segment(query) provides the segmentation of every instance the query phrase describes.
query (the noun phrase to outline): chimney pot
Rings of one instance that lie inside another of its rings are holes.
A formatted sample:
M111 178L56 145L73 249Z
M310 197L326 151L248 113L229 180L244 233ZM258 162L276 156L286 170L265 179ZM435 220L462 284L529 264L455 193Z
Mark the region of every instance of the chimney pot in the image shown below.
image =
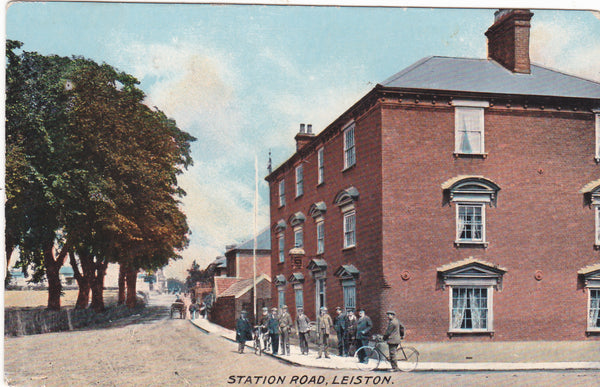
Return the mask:
M301 123L303 124L300 124L300 129L299 133L305 133L305 124Z
M307 127L307 132L308 134L312 134L312 124L308 124Z

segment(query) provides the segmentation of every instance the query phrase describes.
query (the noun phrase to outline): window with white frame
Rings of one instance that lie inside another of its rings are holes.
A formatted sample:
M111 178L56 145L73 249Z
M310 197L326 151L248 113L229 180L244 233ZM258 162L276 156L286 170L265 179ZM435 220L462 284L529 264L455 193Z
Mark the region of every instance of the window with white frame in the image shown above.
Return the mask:
M281 263L285 261L285 239L284 234L283 232L278 235L278 250L279 262Z
M442 285L442 289L449 287L449 335L453 334L485 332L493 333L493 296L494 290L501 290L503 276L507 270L497 265L472 258L445 265L437 269Z
M491 314L491 299L493 292L488 287L452 287L451 296L451 331L488 331L490 326L489 321Z
M588 331L600 331L600 288L588 288L589 295L588 312L588 323L587 325Z
M595 246L600 246L600 203L593 206L595 215Z
M457 226L457 231L456 240L459 242L485 242L485 230L484 225L485 208L483 204L468 204L460 203L456 205L457 218L456 222Z
M354 123L347 127L344 131L344 170L352 166L356 163L355 146L355 125Z
M303 167L304 166L300 165L296 168L295 172L296 176L296 197L303 195L303 186L304 188L303 179Z
M344 213L344 222L343 226L344 238L344 248L348 248L356 246L356 215L354 210Z
M281 207L285 206L285 180L282 179L279 183L279 207Z
M303 228L299 226L299 227L294 228L294 247L299 248L303 248Z
M277 287L278 291L278 307L281 309L285 303L285 286L283 285Z
M600 180L595 180L585 185L580 191L584 196L584 202L590 206L593 211L594 215L594 245L596 249L600 249Z
M317 153L318 169L318 175L317 184L322 184L324 181L324 148L320 148Z
M596 162L600 162L600 110L595 110L595 140L596 138L595 147L595 158Z
M474 154L485 154L485 149L484 108L489 106L489 102L481 101L454 100L453 104L455 107L455 154L463 154L467 155Z
M294 287L295 299L295 303L297 310L298 308L302 308L304 307L303 298L303 289L302 284L295 284Z
M326 279L324 278L316 278L315 284L316 286L316 314L318 317L321 306L322 307L326 307Z
M349 281L342 281L343 294L344 304L345 310L354 310L356 307L356 282L353 280Z
M323 220L316 222L317 238L317 254L322 254L324 253L325 243L325 233L324 222Z
M449 203L450 205L455 204L456 223L455 244L459 246L462 244L479 244L487 246L486 223L486 205L495 206L497 201L497 195L500 189L494 182L481 176L469 176L461 175L447 181L442 184L444 195L444 201Z

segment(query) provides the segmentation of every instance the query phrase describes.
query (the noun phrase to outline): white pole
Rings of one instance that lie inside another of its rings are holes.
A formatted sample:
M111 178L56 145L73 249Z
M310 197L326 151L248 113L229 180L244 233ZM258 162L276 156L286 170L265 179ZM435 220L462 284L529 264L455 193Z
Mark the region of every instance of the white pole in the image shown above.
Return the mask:
M253 255L253 298L254 314L255 324L257 319L257 303L256 280L256 260L257 238L257 218L258 196L258 163L256 153L255 156L255 185L254 208L254 232Z

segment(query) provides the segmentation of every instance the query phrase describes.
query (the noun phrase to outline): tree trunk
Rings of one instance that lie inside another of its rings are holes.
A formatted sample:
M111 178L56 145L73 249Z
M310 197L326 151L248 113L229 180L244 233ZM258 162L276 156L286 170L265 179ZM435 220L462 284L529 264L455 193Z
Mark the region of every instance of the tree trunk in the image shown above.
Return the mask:
M126 286L125 277L126 279L126 273L123 264L119 264L118 290L118 304L121 305L125 304L126 298L125 288Z
M62 285L60 279L59 271L63 264L67 254L71 247L71 245L68 240L55 260L54 258L53 241L48 243L43 253L44 264L46 268L46 276L48 284L48 301L47 308L51 310L60 310L61 306L61 302L60 298L62 291Z
M100 262L94 262L95 272L93 278L91 282L92 292L92 301L91 306L95 312L103 312L105 308L103 297L104 284L104 280L107 266L107 263L103 263L101 259L97 258Z
M127 294L126 299L126 303L129 308L134 308L137 302L136 295L136 285L138 269L134 269L130 267L127 268L126 276Z
M78 309L84 309L88 307L90 297L90 293L91 287L88 278L81 274L77 262L75 258L75 252L69 252L70 262L74 272L74 276L78 284L78 295L75 308Z

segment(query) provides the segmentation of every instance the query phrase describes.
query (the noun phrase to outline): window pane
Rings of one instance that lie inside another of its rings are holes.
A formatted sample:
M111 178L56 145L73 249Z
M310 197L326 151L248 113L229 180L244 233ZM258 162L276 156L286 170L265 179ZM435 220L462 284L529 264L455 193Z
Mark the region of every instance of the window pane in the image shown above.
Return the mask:
M354 127L351 127L344 132L345 138L344 137L345 163L345 168L349 167L355 164L355 146L354 131Z
M351 309L355 309L356 307L356 290L355 286L343 286L344 305L346 309L346 310Z
M457 230L458 237L460 240L483 241L483 227L482 206L478 205L477 206L459 205L458 210L458 221Z
M456 152L467 154L478 154L483 153L483 145L484 123L483 114L484 110L481 108L471 108L457 107L455 111L456 117L455 121L456 129Z
M295 232L295 247L303 247L303 230L301 229L296 231Z
M320 222L318 223L317 224L317 253L319 253L319 254L324 252L324 222Z
M296 308L303 308L303 290L301 289L295 289L295 298Z
M284 206L285 204L285 184L283 179L279 184L279 204L280 206Z
M355 216L354 212L349 214L345 215L344 222L344 239L345 247L355 246Z
M487 329L488 325L488 313L487 288L452 288L452 329L478 330Z
M285 253L284 249L285 241L283 236L282 235L279 239L279 260L280 262L284 262L285 260Z
M589 321L588 326L591 328L600 328L600 289L590 289L590 302L589 317Z

